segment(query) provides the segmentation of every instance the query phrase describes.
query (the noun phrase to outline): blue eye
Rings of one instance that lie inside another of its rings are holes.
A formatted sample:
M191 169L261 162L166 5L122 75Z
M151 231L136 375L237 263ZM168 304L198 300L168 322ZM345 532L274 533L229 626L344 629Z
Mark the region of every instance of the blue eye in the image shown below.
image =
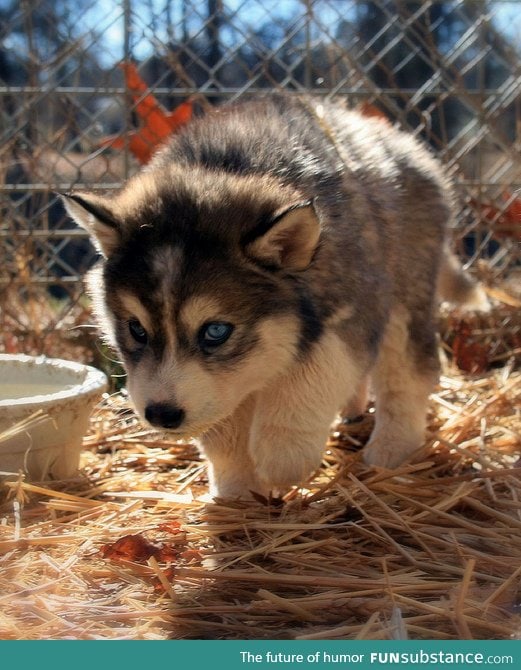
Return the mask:
M230 336L233 330L233 326L231 324L223 322L209 322L202 326L199 333L199 337L200 345L204 348L210 348L222 345Z
M128 321L128 326L130 334L136 342L143 345L147 343L148 339L148 336L146 331L141 324L138 319L132 319Z

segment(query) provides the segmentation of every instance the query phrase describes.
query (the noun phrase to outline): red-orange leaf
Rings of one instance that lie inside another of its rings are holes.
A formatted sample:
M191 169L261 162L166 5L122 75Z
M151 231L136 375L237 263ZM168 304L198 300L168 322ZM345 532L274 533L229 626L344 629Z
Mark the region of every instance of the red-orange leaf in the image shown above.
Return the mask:
M174 580L175 576L175 569L171 567L163 570L163 576L170 582ZM163 584L158 578L152 580L154 590L157 592L162 593L166 590Z
M158 531L159 530L170 533L176 535L184 531L182 531L180 522L175 520L165 522L161 523L158 527Z
M169 544L165 544L160 547L155 555L158 562L171 563L178 559L179 551Z
M203 558L202 554L198 550L194 549L187 549L180 554L180 557L184 559L189 562L193 560L197 561L201 561Z
M170 125L171 131L176 131L180 127L185 124L191 119L193 111L193 103L190 99L182 103L176 107L176 109L169 113L167 118Z
M490 202L480 202L474 199L470 201L472 205L480 214L483 221L489 225L495 237L500 238L511 237L521 241L521 199L508 191L502 194L503 199L507 205L505 208L501 208Z
M145 126L156 133L159 139L168 135L171 130L167 113L157 100L150 92L146 84L141 78L135 65L131 63L124 62L120 65L124 72L126 83L134 101L136 113L144 120Z
M461 370L474 374L485 372L489 366L489 357L487 348L482 344L473 339L471 329L468 323L463 321L459 324L452 346L454 358L457 365Z
M366 101L358 105L358 109L363 116L374 118L377 118L389 124L389 120L385 113L375 105Z
M136 66L132 63L125 62L120 65L124 72L126 83L134 103L134 109L142 120L143 126L138 130L128 133L127 137L116 136L106 137L100 142L100 146L109 146L113 148L122 149L127 146L141 164L148 162L157 148L174 132L189 121L192 115L193 107L192 101L188 100L182 103L174 110L170 112L166 111L149 91L148 87L140 76Z
M116 560L125 560L139 562L144 562L157 553L158 548L147 540L141 535L127 535L119 539L113 543L109 543L102 546L101 551L104 558L108 558Z
M114 560L123 560L141 563L145 562L152 556L161 562L172 562L177 558L178 552L172 547L168 545L159 546L150 542L140 534L134 535L127 535L119 539L113 543L104 544L101 548L102 557Z

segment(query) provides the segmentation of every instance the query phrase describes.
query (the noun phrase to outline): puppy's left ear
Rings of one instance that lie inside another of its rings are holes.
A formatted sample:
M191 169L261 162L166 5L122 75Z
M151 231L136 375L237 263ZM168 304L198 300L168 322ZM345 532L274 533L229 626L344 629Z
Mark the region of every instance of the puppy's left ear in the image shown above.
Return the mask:
M262 262L292 271L298 271L305 270L310 264L319 240L321 228L312 200L289 207L278 214L268 223L268 229L263 228L255 238L246 245L246 253L252 257Z
M86 193L76 193L72 194L59 194L63 202L67 212L75 222L89 232L99 252L105 257L109 257L120 244L122 237L121 225L112 212L106 198L97 195Z

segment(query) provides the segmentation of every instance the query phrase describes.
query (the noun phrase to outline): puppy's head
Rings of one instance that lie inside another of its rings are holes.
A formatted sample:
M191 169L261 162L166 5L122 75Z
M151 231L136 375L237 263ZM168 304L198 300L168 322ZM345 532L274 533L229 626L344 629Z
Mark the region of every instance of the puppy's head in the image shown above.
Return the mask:
M168 171L143 173L131 179L123 190L112 197L82 193L63 196L69 214L90 232L104 260L91 274L89 284L102 329L123 358L128 376L128 388L138 413L153 425L186 436L199 434L231 414L248 395L265 386L286 370L320 333L320 324L302 281L317 249L321 229L312 203L276 182L260 177L243 177L172 168Z

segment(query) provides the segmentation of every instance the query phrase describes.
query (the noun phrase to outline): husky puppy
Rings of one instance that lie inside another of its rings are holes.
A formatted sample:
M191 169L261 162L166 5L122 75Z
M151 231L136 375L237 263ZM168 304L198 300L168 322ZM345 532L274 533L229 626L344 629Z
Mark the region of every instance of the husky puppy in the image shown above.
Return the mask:
M216 496L249 496L251 490L262 494L303 482L319 464L330 426L339 410L349 417L361 414L366 406L369 377L377 400L374 432L363 452L366 463L394 468L423 444L428 397L437 379L439 367L434 323L438 289L449 299L484 301L479 289L465 276L445 245L452 204L451 188L441 167L418 141L379 119L366 118L331 102L275 94L252 101L225 106L191 123L169 141L148 166L110 197L82 192L63 197L69 214L90 232L104 259L89 278L98 318L109 341L122 356L128 375L128 389L137 411L147 422L180 438L197 436L209 462L211 493Z

